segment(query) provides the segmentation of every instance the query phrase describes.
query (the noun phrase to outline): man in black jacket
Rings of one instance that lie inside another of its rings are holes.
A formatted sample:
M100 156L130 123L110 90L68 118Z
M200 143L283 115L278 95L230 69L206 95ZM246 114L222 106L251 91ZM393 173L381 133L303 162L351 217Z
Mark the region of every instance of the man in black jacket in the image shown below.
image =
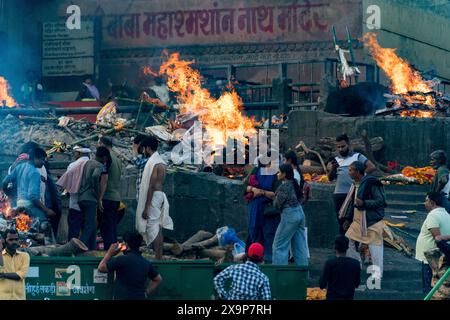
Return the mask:
M346 256L346 253L349 247L349 239L342 235L338 235L335 240L335 244L336 256L327 260L324 267L319 283L321 289L327 289L327 300L353 300L354 296L355 290L360 284L360 265L357 260Z
M383 269L383 247L384 209L386 206L386 202L384 190L382 183L375 177L364 173L365 168L363 163L356 161L349 166L349 174L353 179L355 187L354 195L350 195L353 202L348 205L353 206L353 210L347 210L350 214L345 217L347 220L344 225L348 227L345 235L350 239L349 248L347 255L361 261L360 254L356 251L355 242L368 245L374 267L373 269L377 276L382 277Z

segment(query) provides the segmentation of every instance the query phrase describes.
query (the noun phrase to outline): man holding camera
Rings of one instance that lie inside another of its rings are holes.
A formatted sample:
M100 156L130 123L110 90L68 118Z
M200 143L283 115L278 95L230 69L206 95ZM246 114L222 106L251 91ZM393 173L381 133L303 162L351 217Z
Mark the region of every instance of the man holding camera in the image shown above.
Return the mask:
M364 164L366 173L371 173L376 169L375 165L362 154L351 150L349 138L345 133L336 137L336 146L338 154L335 158L331 159L327 166L329 180L332 181L336 178L336 184L333 197L336 215L339 226L339 231L341 235L345 234L345 231L343 227L345 220L339 218L339 212L341 207L344 202L349 191L352 185L352 179L349 174L349 167L353 162L358 161Z

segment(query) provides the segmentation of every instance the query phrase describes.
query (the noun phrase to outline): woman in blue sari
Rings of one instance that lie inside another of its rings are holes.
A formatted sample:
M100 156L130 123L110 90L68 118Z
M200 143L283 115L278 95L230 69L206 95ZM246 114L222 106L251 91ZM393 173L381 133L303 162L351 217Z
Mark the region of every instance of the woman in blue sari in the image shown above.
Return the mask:
M264 215L265 208L272 201L261 193L264 191L274 191L277 181L276 175L268 175L264 174L264 165L259 162L257 167L253 169L249 176L245 197L248 202L248 229L247 248L253 243L257 242L263 244L265 248L264 259L267 262L271 263L272 249L271 251L274 236L280 219L279 214Z

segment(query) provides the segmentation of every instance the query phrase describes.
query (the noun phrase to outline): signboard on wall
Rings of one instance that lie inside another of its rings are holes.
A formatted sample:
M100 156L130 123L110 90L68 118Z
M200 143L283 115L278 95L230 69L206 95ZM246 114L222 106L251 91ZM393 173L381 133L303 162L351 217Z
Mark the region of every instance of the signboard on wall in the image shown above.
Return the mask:
M42 73L44 77L71 76L80 76L86 74L94 74L94 26L92 21L83 21L80 30L70 30L66 28L65 22L47 22L43 24L42 37Z
M93 57L83 57L79 58L69 58L47 59L43 59L42 67L43 75L47 77L64 76L81 76L86 75L93 74L94 66L94 61Z
M362 5L361 0L223 0L182 0L148 1L138 0L130 2L118 0L110 0L106 6L103 1L78 1L82 13L91 18L101 16L102 20L102 49L141 48L192 45L232 44L245 43L266 43L324 41L332 41L331 26L336 25L338 38L346 38L345 27L348 27L354 38L361 36L362 24ZM60 17L64 16L68 1L59 10Z

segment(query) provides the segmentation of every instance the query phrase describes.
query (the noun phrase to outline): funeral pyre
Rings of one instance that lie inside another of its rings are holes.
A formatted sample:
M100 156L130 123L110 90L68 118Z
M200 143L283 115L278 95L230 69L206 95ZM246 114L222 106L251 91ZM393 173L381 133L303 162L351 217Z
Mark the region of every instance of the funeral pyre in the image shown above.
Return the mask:
M363 36L364 45L369 51L372 57L387 76L391 85L391 94L384 95L387 100L386 108L376 112L376 115L398 114L403 117L417 117L428 118L439 115L444 116L450 111L450 96L446 95L436 90L440 82L439 78L434 78L430 80L424 80L419 72L413 69L406 60L398 56L393 48L382 48L379 44L374 33L368 32Z
M4 232L9 229L17 230L19 237L19 241L20 247L24 248L41 245L48 245L54 243L54 237L52 236L51 225L46 221L41 221L37 218L33 217L29 215L26 208L19 207L17 208L11 208L8 201L6 200L1 202L0 225L0 232Z
M250 137L255 135L258 125L267 125L244 115L242 111L244 103L232 87L216 99L203 87L201 74L190 66L194 61L182 61L178 53L168 56L157 73L146 67L142 71L165 76L167 80L167 86L176 98L176 104L169 106L163 104L160 100L151 98L145 91L136 102L140 103L138 110L125 114L118 114L119 105L116 99L109 102L98 112L96 124L83 120L76 120L69 116L58 117L52 112L43 112L39 116L9 115L0 123L0 135L4 135L6 143L0 146L0 155L15 157L23 144L28 141L36 141L59 161L70 161L70 149L76 145L90 146L94 151L96 142L101 135L113 136L113 149L124 162L130 162L132 158L131 145L133 138L139 134L155 135L160 141L160 152L168 164L181 170L200 171L210 171L234 179L240 179L246 176L245 164L249 164L248 149L242 153L237 151L237 144L248 145ZM201 147L201 162L192 163L196 155L192 152L190 156L181 155L174 161L173 152L175 146L190 148L196 133L200 132ZM216 165L218 157L224 159L228 152L233 152L235 160L233 165ZM285 122L280 120L279 126ZM155 112L158 108L163 111Z

